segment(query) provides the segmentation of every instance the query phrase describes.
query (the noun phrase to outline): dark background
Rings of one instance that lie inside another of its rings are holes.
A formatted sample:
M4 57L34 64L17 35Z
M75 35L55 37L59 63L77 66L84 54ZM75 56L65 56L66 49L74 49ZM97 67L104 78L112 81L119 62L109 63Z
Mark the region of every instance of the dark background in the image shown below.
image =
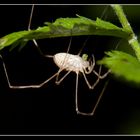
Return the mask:
M110 79L109 85L108 86L94 115L95 116L85 116L77 115L75 109L75 81L76 75L72 72L59 86L55 85L55 79L51 80L47 85L39 89L9 89L4 73L1 60L0 65L0 134L94 134L140 134L140 99L139 88L129 83L122 82L120 78L116 79L110 74L106 79L102 80L95 90L89 90L81 74L79 77L79 87L80 109L83 111L90 111L95 103L98 96L103 87L105 82ZM51 58L43 58L39 53L31 40L19 53L18 47L9 53L9 47L5 48L2 52L4 59L12 85L19 85L38 84L45 80L55 73L58 69ZM32 29L42 26L45 21L53 22L56 18L63 17L74 17L78 14L94 20L99 16L120 26L116 16L109 7L104 16L102 14L106 6L92 5L94 6L64 5L63 6L57 5L50 6L44 5L36 5L34 11L31 28ZM31 5L0 5L1 20L0 23L0 37L10 33L22 30L27 30L31 7ZM120 39L115 37L95 36L90 36L82 53L87 53L90 57L94 52L96 59L101 59L104 55L104 51L114 49ZM71 37L66 37L64 38L55 38L39 40L37 41L43 53L53 55L60 52L66 51ZM139 33L139 21L138 17L139 10L139 6L124 6L124 9L132 26L137 34ZM81 36L77 37L72 37L72 42L70 50L71 54L77 54L87 38L87 36ZM124 40L123 46L120 45L118 49L132 53L130 47ZM94 83L94 79L89 76L90 82ZM95 70L99 70L97 66ZM103 72L107 71L103 68ZM124 44L125 44L125 48L123 48Z
M48 1L44 0L19 0L21 1L15 0L1 0L1 4L31 4L35 3L40 4L65 4L63 3L68 4L114 4L112 3L117 4L115 3L124 4L129 4L140 3L136 0L131 1L129 0L99 0L101 1L97 0L91 0L93 1L89 0L81 0L83 1L79 0L46 0Z

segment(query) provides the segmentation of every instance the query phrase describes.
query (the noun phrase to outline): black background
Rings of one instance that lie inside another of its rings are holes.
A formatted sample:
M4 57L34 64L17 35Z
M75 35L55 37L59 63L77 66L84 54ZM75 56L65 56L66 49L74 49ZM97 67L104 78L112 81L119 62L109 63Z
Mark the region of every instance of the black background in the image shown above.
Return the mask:
M55 80L50 81L47 85L39 89L11 89L9 88L6 80L1 61L0 68L0 134L139 134L140 125L139 116L140 105L139 100L140 98L139 89L117 80L111 75L100 83L95 90L90 91L87 86L82 76L79 76L79 95L81 100L80 105L81 110L90 111L95 103L96 99L103 87L106 80L110 79L109 84L99 105L94 115L95 116L85 116L77 115L75 109L75 74L73 73L68 76L59 86L55 85ZM51 58L44 58L39 54L37 49L31 41L19 52L17 48L10 52L8 47L3 50L2 52L4 59L12 85L19 85L38 84L54 74L58 69ZM100 17L103 11L104 7L99 6L92 7L98 9L93 15L89 16L85 11L85 6L63 5L64 6L57 5L49 6L41 5L35 6L31 28L34 29L39 26L43 26L44 21L55 21L56 18L61 17L73 17L77 14L91 18L96 19L97 16ZM9 33L21 30L27 30L31 7L31 5L1 5L0 8L1 17L0 28L0 35L1 37ZM113 49L119 40L115 38L102 36L90 36L85 48L83 51L91 56L93 52L97 60L103 57L105 51L109 49L110 41L112 41L112 47ZM37 41L44 54L53 54L66 51L70 40L70 36L65 38L58 38L46 39ZM70 52L76 54L80 49L87 37L88 36L82 36L80 37L73 37ZM90 82L94 82L92 78Z
M129 0L99 0L101 1L97 0L91 0L93 1L89 0L81 0L83 1L79 0L46 0L48 1L44 0L19 0L21 1L15 0L1 0L1 4L34 4L32 3L41 4L117 4L115 3L122 4L129 4L140 3L136 0L131 1Z

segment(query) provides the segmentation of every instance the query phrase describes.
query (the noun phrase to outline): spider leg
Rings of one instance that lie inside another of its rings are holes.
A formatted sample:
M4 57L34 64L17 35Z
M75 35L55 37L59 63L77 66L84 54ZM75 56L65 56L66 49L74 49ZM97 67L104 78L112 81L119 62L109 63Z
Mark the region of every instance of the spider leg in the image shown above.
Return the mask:
M75 105L76 109L77 114L80 114L80 112L78 108L78 73L76 73L76 82L75 95L75 103L76 107Z
M43 86L56 76L58 75L58 72L57 72L49 78L43 82L37 85L33 85L21 86L15 86L11 85L7 71L5 64L1 55L0 54L0 58L2 59L2 62L5 74L8 84L9 87L13 89L19 89L32 88L39 88Z
M109 81L107 81L104 86L97 100L97 101L94 106L93 110L89 113L80 112L78 109L78 102L77 99L78 101L77 92L76 90L76 105L77 103L76 108L78 110L76 110L78 114L84 115L87 116L93 116L97 108L100 101L107 86ZM77 81L77 80L76 79L76 81Z
M55 82L58 86L66 77L67 76L69 75L71 71L69 71L60 79L58 79L60 71L56 77L56 80Z
M67 53L69 52L71 46L71 42L72 42L72 36L70 37L69 45L68 44ZM71 31L72 32L72 31ZM72 34L72 33L71 34Z
M95 70L93 70L94 74L98 77L97 78L96 82L92 85L91 89L94 89L98 83L99 83L100 79L104 79L110 72L110 70L109 70L104 74L101 76L102 65L100 65L98 74Z
M99 76L99 79L103 79L112 71L110 70L109 70L105 73L102 75L101 74L102 65L100 65L99 69L99 73L97 73L94 69L93 72L98 78Z
M87 84L89 88L90 89L94 89L95 87L98 83L100 79L99 76L93 85L91 85L87 79L87 78L84 72L82 73Z
M31 10L29 21L28 26L28 31L32 30L31 29L31 26L32 20L34 9L34 5L33 3ZM38 50L39 48L39 52L43 53L40 51L42 50L40 50L38 45L35 39L33 39L33 41L35 45L37 48Z
M98 103L96 103L94 108L92 112L91 113L87 113L79 111L78 102L78 80L79 76L78 78L78 73L76 73L76 82L75 95L75 105L77 114L88 116L92 116L94 113L100 100L99 97L97 102ZM101 94L100 97L101 99Z
M88 80L87 79L87 78L84 72L82 72L83 75L87 85L88 85L89 89L92 89L92 87Z
M94 107L91 113L89 113L87 114L91 116L94 115L96 109L101 99L106 88L108 84L109 80L107 81L106 82L100 94Z
M75 105L77 114L79 114L83 115L83 112L80 112L78 106L78 77L79 79L78 75L80 74L76 73L76 82L75 95Z
M77 55L79 55L79 57L82 52L89 38L89 35L88 38L84 41L83 45Z
M28 26L28 31L32 30L31 29L31 26L33 15L35 5L33 3L31 10L29 21ZM34 44L41 56L46 57L54 57L50 55L44 55L39 46L36 40L34 38L33 41Z
M34 8L34 4L33 3L31 10L29 21L28 26L28 30L30 30L32 20Z
M99 73L97 73L94 69L93 71L94 73L97 77L97 79L93 85L91 85L87 79L87 78L84 72L82 72L82 73L87 84L89 88L90 89L94 89L99 82L101 78L102 79L105 78L110 72L110 70L108 70L105 74L101 76L101 72L102 66L100 66L99 69ZM86 72L86 74L87 74L87 73Z
M64 67L63 67L67 60L67 55L66 55L63 61L62 65L57 73L56 78L55 84L56 83L58 85L62 82L71 71L67 72L60 80L58 80L60 72L64 70ZM67 54L69 52L72 40L72 36L70 39L70 40L67 50ZM50 55L45 55L45 57L49 57L51 58L54 56Z
M68 57L67 59L67 54L64 59L61 67L58 72L58 75L56 77L56 82L55 82L58 86L64 79L71 71L69 71L59 80L58 80L60 72L65 69L63 68L65 67L63 67L67 61ZM68 53L70 49L72 40L72 38L71 36L67 50L66 54L67 53Z
M76 82L75 95L75 105L77 114L83 115L87 115L87 113L86 113L79 111L78 102L78 80L79 76L78 75L80 74L76 73Z

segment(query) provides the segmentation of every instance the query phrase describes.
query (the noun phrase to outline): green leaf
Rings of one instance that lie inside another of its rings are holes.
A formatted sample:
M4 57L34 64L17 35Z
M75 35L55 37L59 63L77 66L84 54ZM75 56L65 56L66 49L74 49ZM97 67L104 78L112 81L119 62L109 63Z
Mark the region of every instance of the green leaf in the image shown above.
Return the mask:
M21 31L13 33L12 33L1 38L0 39L0 50L4 48L6 46L8 46L14 43L20 39L24 36L30 33L28 32L30 31ZM19 44L18 42L16 46Z
M106 52L107 56L103 58L103 59L98 62L99 64L103 64L108 68L112 71L111 72L117 76L120 76L124 78L128 81L131 81L136 83L140 83L140 62L135 57L124 52L118 51L113 51L109 52Z
M97 17L96 23L99 27L106 28L104 29L110 30L114 29L119 30L120 28L113 24L109 22L104 21L98 18Z
M98 18L97 19L96 21L87 18L85 17L79 16L75 18L57 18L55 22L51 23L46 22L47 25L43 26L44 27L39 27L35 30L25 31L21 31L12 33L1 38L0 39L0 50L6 47L7 46L14 44L12 43L16 44L12 46L16 47L21 42L28 41L34 39L40 39L49 38L60 37L71 36L90 35L100 35L115 36L123 38L127 38L129 35L128 31L127 33L123 28L118 27L110 22L104 21Z

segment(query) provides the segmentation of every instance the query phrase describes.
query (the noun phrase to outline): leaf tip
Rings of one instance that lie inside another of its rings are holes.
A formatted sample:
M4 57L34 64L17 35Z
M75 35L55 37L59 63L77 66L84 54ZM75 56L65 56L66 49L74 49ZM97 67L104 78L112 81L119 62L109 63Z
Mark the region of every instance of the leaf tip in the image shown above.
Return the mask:
M0 41L0 46L3 46L7 41L7 39L5 38L1 38Z

